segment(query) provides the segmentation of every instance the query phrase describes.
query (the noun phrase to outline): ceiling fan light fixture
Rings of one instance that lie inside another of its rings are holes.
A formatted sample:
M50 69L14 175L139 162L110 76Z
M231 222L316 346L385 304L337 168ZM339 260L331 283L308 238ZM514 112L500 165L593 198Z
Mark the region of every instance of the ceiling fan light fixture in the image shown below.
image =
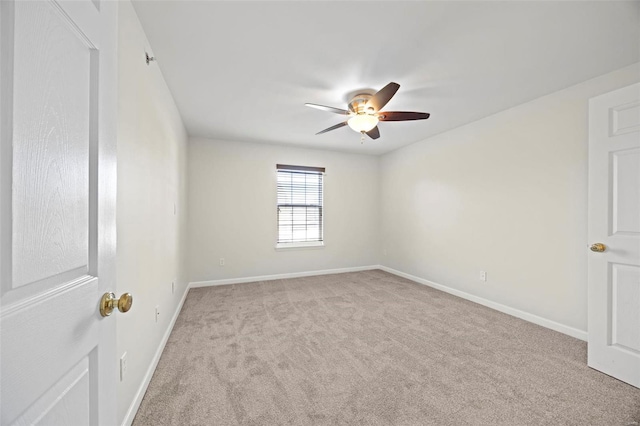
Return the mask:
M367 114L357 114L348 119L348 123L349 127L355 131L360 133L364 132L368 132L377 126L379 120L376 116Z

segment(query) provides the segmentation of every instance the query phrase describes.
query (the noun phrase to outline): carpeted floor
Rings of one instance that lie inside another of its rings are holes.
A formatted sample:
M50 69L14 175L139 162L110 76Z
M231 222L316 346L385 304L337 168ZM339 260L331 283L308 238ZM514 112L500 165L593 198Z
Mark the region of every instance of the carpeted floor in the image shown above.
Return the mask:
M360 272L195 289L191 289L136 417L133 425L536 425L623 426L640 422L640 390L586 367L586 343L381 271Z

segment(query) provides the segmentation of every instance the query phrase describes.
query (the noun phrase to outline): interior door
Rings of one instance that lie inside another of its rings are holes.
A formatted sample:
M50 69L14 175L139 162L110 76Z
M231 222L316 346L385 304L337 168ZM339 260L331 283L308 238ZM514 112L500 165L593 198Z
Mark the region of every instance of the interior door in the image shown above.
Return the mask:
M102 294L115 286L115 227L117 76L117 2L95 0L59 2L53 0L21 1L1 0L0 5L0 164L1 306L0 421L2 425L25 424L74 425L115 424L117 364L114 317L101 317L98 307Z
M588 366L640 388L640 83L591 99L589 106L589 225L588 233L591 246L589 261Z

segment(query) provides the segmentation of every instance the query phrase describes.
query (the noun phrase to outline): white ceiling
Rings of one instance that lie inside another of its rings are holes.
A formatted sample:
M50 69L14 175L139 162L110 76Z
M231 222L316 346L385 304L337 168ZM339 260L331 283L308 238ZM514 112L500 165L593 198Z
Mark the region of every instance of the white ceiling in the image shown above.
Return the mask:
M633 63L640 61L640 2L594 1L503 2L493 1L410 1L330 1L134 1L134 5L190 135L220 139L291 145L370 154L384 153ZM363 89L378 90L392 80L402 86L384 110L422 111L431 113L431 118L425 121L380 123L381 138L360 143L360 135L346 127L316 137L316 132L345 120L342 116L305 107L306 102L345 108L348 98Z

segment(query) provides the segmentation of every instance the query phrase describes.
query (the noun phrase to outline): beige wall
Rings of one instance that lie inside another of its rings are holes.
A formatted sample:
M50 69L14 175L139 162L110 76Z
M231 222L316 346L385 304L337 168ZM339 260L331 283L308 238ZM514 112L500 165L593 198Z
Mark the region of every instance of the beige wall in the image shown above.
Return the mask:
M118 389L118 421L122 422L142 385L149 368L188 283L183 266L186 231L186 133L175 105L157 64L146 65L144 58L145 50L152 53L131 3L125 0L119 3L119 80L117 224L117 293L132 292L135 302L129 314L116 314L118 339L118 357L127 352L128 372ZM161 312L159 322L155 323L155 308L158 304ZM171 290L171 283L176 280L175 294Z
M584 331L587 327L587 207L588 98L640 81L640 67L636 64L505 111L382 156L380 164L381 263L391 268ZM487 283L479 280L480 270L488 273ZM437 111L433 111L432 119L437 120Z
M373 265L378 263L378 161L378 157L261 144L220 141L192 138L189 143L189 204L188 209L189 261L190 281L204 281ZM276 167L278 163L285 164L326 167L324 189L325 248L293 249L276 251ZM225 266L219 266L219 258L225 258Z

